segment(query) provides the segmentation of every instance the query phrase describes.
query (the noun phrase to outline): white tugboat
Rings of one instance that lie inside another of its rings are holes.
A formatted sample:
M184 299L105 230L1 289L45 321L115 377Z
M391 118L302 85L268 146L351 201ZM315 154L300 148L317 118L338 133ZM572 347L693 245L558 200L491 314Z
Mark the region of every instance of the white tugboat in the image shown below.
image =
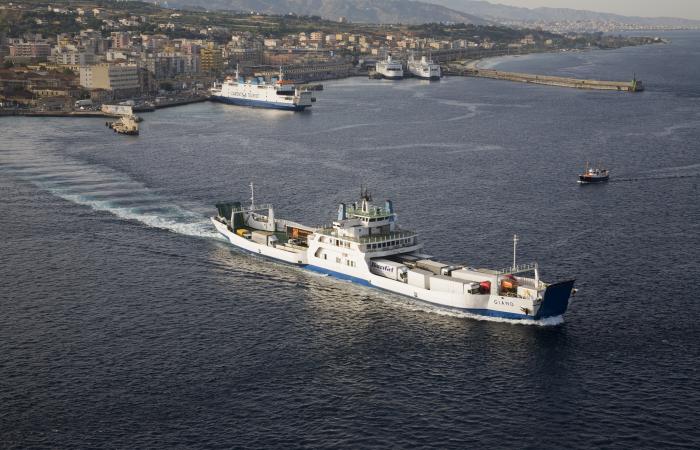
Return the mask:
M256 77L246 81L236 69L235 77L227 77L223 83L210 89L210 100L239 105L286 110L301 111L311 106L315 100L309 90L297 88L292 81L284 80L281 73L278 78L274 76L269 84L261 77Z
M415 60L412 54L409 58L407 66L409 73L418 78L432 80L439 80L441 77L441 66L425 56L422 56L420 60Z
M479 315L512 319L536 320L564 315L573 290L574 280L548 284L541 281L537 264L515 265L515 238L513 266L500 270L483 269L440 262L422 253L423 246L415 232L401 229L398 225L392 202L388 200L381 206L374 204L368 192L363 190L360 200L350 205L340 204L337 218L330 227L314 228L292 221L276 218L272 205L257 205L252 194L250 207L243 207L240 202L217 204L218 214L212 221L217 230L235 246L247 251L342 279L403 295L448 309L463 311Z
M376 62L376 74L381 77L386 79L395 80L399 80L404 77L403 66L400 61L394 61L390 54L386 60Z

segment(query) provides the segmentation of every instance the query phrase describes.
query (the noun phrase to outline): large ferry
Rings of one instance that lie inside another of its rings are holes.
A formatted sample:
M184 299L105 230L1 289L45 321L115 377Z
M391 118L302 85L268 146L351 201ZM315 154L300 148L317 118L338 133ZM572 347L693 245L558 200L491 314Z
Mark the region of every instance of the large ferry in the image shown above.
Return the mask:
M284 80L281 75L277 77L273 77L269 83L262 77L257 77L247 80L239 74L237 69L235 77L227 77L223 83L214 86L210 91L210 100L239 105L297 111L311 107L314 100L310 91L298 89L292 81Z
M376 74L386 79L397 80L402 79L404 75L402 62L398 61L394 61L390 54L386 60L376 62Z
M422 79L435 80L439 80L441 77L441 69L440 65L429 59L425 56L422 56L420 60L415 60L413 56L410 56L407 65L408 71L414 76Z
M549 284L540 280L538 264L515 265L515 239L513 266L499 270L475 268L465 264L451 264L439 261L423 253L423 246L417 233L399 227L392 202L388 200L382 205L375 204L367 191L363 191L359 200L351 204L339 204L337 218L329 227L310 227L293 221L277 218L271 205L257 205L252 194L250 206L242 206L240 202L217 204L218 215L211 219L217 230L235 246L247 251L313 271L406 296L444 308L462 311L484 316L523 320L536 320L563 315L567 309L575 280Z

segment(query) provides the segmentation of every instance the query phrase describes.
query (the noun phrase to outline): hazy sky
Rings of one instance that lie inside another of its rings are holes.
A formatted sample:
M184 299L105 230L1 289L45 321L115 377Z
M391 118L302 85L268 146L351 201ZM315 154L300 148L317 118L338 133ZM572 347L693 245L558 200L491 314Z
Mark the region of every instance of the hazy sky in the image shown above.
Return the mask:
M532 8L541 6L570 8L615 13L630 16L661 16L678 17L692 19L700 19L700 0L576 0L487 0L493 3L498 3Z

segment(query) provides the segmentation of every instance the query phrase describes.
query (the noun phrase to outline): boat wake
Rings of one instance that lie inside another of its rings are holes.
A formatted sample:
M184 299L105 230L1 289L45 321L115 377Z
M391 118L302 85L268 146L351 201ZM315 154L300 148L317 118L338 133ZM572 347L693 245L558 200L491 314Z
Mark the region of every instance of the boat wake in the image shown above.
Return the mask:
M609 183L630 182L636 182L658 180L679 179L696 178L700 177L700 174L680 174L678 175L672 175L644 176L638 177L618 178L613 180L609 180Z
M57 155L29 153L25 151L0 153L0 172L7 174L28 182L56 196L76 204L88 206L95 210L108 212L119 218L136 221L151 227L168 230L180 234L198 237L221 239L219 234L213 231L207 217L179 206L156 191L122 173L104 166L92 165L82 161Z

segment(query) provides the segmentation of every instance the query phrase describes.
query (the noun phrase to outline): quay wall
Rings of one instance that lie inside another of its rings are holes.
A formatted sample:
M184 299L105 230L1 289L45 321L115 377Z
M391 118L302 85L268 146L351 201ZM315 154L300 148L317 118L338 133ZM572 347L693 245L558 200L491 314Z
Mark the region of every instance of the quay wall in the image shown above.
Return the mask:
M628 92L636 92L643 91L644 87L642 82L635 79L631 81L624 82L620 81L609 81L581 79L562 77L499 71L491 69L468 68L451 75L460 75L503 80L562 87L595 90L604 90Z

